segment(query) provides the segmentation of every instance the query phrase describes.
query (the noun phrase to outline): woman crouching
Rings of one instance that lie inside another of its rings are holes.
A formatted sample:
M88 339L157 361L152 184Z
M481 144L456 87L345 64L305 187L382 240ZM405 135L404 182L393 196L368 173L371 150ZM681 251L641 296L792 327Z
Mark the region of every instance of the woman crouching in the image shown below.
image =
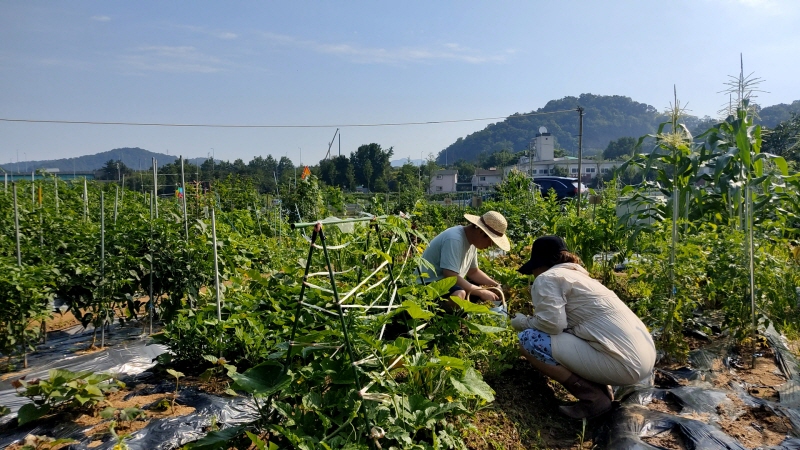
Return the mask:
M574 419L592 418L611 410L613 393L609 385L620 386L639 382L652 374L656 356L654 343L645 325L613 292L591 277L583 267L579 257L569 252L562 238L558 236L542 236L533 243L531 259L517 270L520 274L536 276L530 291L535 315L529 316L517 313L510 323L519 332L520 351L535 369L563 385L579 402L558 408L562 413Z

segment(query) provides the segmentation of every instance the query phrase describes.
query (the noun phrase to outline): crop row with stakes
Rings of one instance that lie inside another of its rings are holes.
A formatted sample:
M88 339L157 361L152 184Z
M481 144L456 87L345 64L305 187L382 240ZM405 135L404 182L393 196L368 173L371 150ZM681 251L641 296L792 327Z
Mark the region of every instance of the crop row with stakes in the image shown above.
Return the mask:
M800 320L800 246L800 178L786 161L760 152L761 136L744 100L729 118L697 137L680 125L680 108L652 139L656 146L633 158L618 171L642 171L642 186L605 185L584 200L583 207L535 192L523 174L513 172L479 208L442 205L419 198L408 212L381 198L363 205L372 217L333 221L325 196L336 188L321 188L314 175L299 183L296 191L280 199L258 193L244 180L221 180L209 192L187 184L183 198L155 196L109 183L56 181L53 177L10 185L0 197L0 326L0 348L7 371L16 368L44 337L43 324L52 314L52 300L58 297L84 326L94 327L101 347L112 324L136 324L171 350L158 361L178 374L197 375L254 399L260 416L256 422L209 434L210 438L265 440L299 448L333 448L346 446L463 447L461 430L471 414L493 401L493 392L483 378L499 376L517 358L515 337L504 320L482 305L463 303L461 314L443 314L436 299L452 285L452 279L427 285L417 284L417 269L427 239L449 226L463 223L463 214L496 210L507 216L512 249L507 254L483 253L480 267L503 284L510 311L529 311L528 279L515 273L537 235L560 234L594 275L616 291L645 321L666 358L682 361L689 351L682 332L706 326L696 318L705 314L721 314L723 328L742 342L751 342L760 328L771 325L796 337Z

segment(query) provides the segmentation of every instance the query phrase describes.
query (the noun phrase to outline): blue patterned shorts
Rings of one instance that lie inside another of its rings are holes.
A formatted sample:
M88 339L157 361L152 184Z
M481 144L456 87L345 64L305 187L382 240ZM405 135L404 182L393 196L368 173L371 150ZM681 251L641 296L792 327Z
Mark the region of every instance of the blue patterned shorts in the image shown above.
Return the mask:
M532 356L548 365L559 365L552 355L551 338L549 334L543 332L533 328L530 328L518 333L518 336L521 344Z

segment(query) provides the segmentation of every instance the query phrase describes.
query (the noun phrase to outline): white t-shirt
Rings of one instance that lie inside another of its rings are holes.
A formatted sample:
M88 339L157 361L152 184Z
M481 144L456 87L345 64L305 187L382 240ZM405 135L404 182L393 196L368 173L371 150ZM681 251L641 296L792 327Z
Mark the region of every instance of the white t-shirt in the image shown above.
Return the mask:
M433 265L436 269L435 273L424 267L420 267L421 273L428 273L429 277L424 280L426 284L443 278L442 269L446 269L458 273L462 278L466 276L470 269L478 268L477 249L469 243L463 226L458 225L447 229L431 240L422 257Z

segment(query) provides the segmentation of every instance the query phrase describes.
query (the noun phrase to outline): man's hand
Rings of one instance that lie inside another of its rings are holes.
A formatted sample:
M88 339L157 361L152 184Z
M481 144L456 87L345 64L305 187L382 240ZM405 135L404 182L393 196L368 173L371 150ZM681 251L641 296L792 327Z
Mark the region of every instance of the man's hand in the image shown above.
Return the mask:
M477 297L484 301L495 301L499 300L498 295L494 292L490 290L482 289L479 289L471 291L470 296Z
M518 331L522 331L526 329L531 328L528 323L529 317L521 313L516 313L514 317L511 320L511 325L514 330Z

